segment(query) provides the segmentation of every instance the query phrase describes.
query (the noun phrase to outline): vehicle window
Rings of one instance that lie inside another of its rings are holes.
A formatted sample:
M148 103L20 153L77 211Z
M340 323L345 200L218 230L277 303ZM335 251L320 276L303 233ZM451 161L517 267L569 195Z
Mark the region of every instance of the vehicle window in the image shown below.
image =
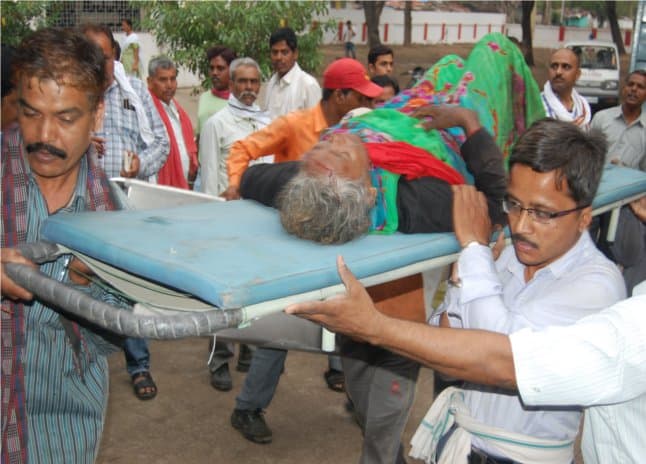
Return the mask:
M580 56L582 68L595 69L617 69L617 63L616 56L612 48L604 47L585 46L581 51Z

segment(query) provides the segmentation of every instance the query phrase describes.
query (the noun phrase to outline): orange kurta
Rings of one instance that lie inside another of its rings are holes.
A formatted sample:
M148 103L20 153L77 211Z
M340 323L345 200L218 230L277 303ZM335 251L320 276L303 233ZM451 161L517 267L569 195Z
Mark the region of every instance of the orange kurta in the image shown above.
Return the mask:
M233 144L230 150L227 162L227 167L230 186L239 186L241 178L250 161L264 156L273 154L276 162L281 162L297 160L317 142L322 131L328 127L320 102L319 104L309 109L297 111L279 117L266 127Z

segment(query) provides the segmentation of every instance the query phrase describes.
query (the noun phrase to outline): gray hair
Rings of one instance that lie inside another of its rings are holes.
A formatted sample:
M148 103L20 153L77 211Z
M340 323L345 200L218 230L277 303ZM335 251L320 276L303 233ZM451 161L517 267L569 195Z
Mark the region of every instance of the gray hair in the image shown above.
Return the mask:
M338 244L347 242L367 232L371 223L370 218L371 205L368 200L371 197L365 179L353 180L332 175L328 177L322 176L313 176L301 171L288 182L278 196L277 205L280 212L281 223L287 232L302 238L326 244Z
M154 58L150 60L148 67L148 75L152 77L153 75L154 77L158 69L177 69L175 64L168 56L161 55Z
M241 66L252 66L257 69L259 74L261 73L260 67L257 62L253 59L249 57L240 57L242 58L237 58L233 60L229 66L230 79L234 81L234 74L237 68Z

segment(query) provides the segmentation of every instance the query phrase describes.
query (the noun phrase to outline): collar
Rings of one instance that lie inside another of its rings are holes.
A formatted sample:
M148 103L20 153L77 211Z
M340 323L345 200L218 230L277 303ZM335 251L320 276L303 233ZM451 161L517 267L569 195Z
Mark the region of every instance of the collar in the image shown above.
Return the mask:
M227 101L230 95L230 89L220 90L213 88L211 88L211 94L216 97Z
M118 83L114 77L113 78L112 83L109 85L105 92L106 95L114 90L115 87L118 87Z
M179 118L179 112L175 103L175 99L171 99L170 103L168 104L167 104L160 99L159 101L167 112L169 112L169 111L178 118Z
M528 285L539 276L549 272L555 278L559 278L566 274L571 272L576 267L580 257L596 250L596 248L589 235L588 231L584 231L573 247L556 260L536 272L531 280L524 285ZM523 282L525 282L524 271L526 266L519 262L515 255L512 245L510 252L514 254L513 259L508 260L507 269L508 271Z
M280 78L279 79L278 74L275 74L276 79L279 84L284 85L290 85L296 78L301 71L301 69L297 62L295 62L292 68L285 75Z
M646 113L642 110L640 114L640 115L631 125L637 124L641 124L642 127L646 127ZM615 110L613 116L616 118L621 118L625 123L625 119L623 115L623 109L622 105L619 105L619 106L611 108L610 110ZM643 104L642 107L643 109Z
M74 212L84 210L86 205L85 191L86 189L88 171L89 167L88 162L88 157L92 155L93 146L92 143L81 158L80 163L79 172L76 183L69 202L63 207L51 214L61 211L69 211ZM26 153L23 146L22 153L24 166L30 183L38 192L41 192L29 164Z

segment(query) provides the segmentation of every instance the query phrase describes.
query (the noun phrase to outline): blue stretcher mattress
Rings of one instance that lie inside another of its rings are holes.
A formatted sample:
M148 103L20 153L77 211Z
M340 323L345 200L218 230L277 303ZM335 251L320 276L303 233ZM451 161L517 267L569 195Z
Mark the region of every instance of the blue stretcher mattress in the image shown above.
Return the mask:
M379 236L368 235L343 245L323 245L291 237L282 228L276 211L249 200L208 203L158 210L71 214L53 216L45 222L42 232L43 239L60 244L115 267L158 283L190 294L220 308L237 308L323 288L341 283L336 268L336 256L341 254L357 277L364 278L434 258L454 254L460 250L452 233ZM624 200L646 192L646 173L608 165L593 206L597 209L615 204L621 205Z

